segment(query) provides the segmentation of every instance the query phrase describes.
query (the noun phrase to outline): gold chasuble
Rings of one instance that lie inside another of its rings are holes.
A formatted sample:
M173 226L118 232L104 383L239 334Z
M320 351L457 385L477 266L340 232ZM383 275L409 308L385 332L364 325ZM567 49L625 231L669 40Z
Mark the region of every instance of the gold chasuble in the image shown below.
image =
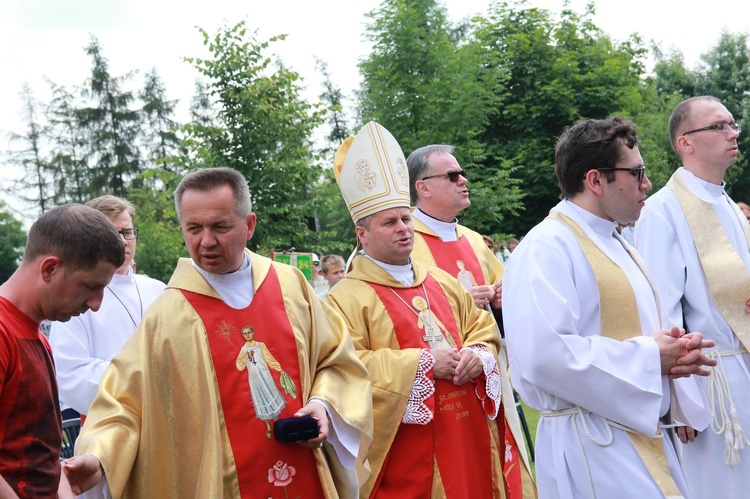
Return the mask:
M718 309L744 347L750 351L750 319L744 311L746 301L750 295L750 273L727 236L717 214L711 204L700 199L688 190L678 172L674 172L667 185L674 193L683 211L695 244L696 250L713 299ZM747 223L742 223L745 236L745 244L750 244L750 228Z
M491 285L500 280L504 270L503 265L489 249L480 234L457 224L457 240L447 242L443 240L418 218L412 218L416 234L412 258L423 263L437 266L455 277L462 286L467 287L468 275L472 280L474 285ZM520 422L512 395L513 391L507 375L507 361L504 352L498 356L499 367L505 375L501 376L504 401L501 410L503 416L496 419L498 431L505 450L501 454L507 499L526 498L537 498L536 489L531 473Z
M346 335L345 324L314 293L298 270L250 253L255 295L249 307L238 311L226 305L188 259L182 259L162 296L152 305L136 332L108 367L76 448L77 454L94 454L101 460L113 497L287 498L352 497L357 488L355 470L344 470L330 443L312 451L293 443L278 443L268 431L276 419L291 416L313 396L323 399L362 437L356 470L363 482L367 474L363 463L372 433L370 387L366 373Z
M421 349L429 349L429 343L460 348L482 344L496 356L499 340L491 315L476 308L471 298L453 277L439 269L413 262L415 281L412 286L405 287L368 258L359 255L354 258L351 271L331 290L325 299L343 316L349 327L357 352L369 371L373 387L374 423L373 443L368 456L373 473L360 492L360 497L505 498L500 452L504 452L498 435L497 426L486 414L494 412L495 406L482 399L484 394L482 377L461 386L437 379L433 393L425 386L425 404L433 416L424 424L406 424L402 422L417 375ZM426 374L433 381L432 370Z
M548 216L569 228L580 245L592 269L597 281L600 306L600 327L602 336L619 341L642 335L642 331L636 297L623 270L604 253L583 231L573 220L555 210L551 210ZM653 436L641 435L631 431L627 431L628 436L655 482L666 497L683 497L670 472L664 450L661 430L657 427ZM650 282L647 274L636 253L625 245L626 249ZM657 309L659 308L657 297Z

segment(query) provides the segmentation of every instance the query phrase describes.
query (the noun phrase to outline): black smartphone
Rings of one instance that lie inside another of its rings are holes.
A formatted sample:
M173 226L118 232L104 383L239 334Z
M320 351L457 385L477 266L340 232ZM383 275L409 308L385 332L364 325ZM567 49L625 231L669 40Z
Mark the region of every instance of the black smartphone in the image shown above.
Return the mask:
M312 439L318 437L319 433L317 420L310 416L304 416L302 417L294 417L279 419L274 422L274 436L277 441L284 442L291 442Z

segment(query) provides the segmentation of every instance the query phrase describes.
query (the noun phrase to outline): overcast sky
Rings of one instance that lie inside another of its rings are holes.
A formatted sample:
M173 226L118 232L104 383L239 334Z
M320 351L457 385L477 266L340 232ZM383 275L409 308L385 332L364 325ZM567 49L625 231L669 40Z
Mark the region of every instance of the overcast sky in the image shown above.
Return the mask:
M111 74L117 76L132 70L140 70L135 80L139 88L144 73L155 67L165 83L169 99L180 99L180 118L184 119L193 91L196 72L182 57L206 55L197 26L213 34L221 24L233 24L245 19L250 27L259 29L260 40L284 32L289 38L273 45L273 50L283 58L284 62L302 75L311 98L320 93L320 77L315 70L315 56L327 62L333 82L348 94L358 86L357 61L368 53L370 47L363 39L365 14L378 6L379 0L288 0L284 1L186 0L179 2L158 0L0 0L0 131L24 132L20 117L21 100L18 93L27 81L41 100L49 100L45 78L70 88L83 82L90 73L90 58L83 52L92 34L98 38L104 55L109 61ZM701 55L716 42L722 29L747 33L750 22L750 3L738 0L692 3L671 9L664 0L631 0L627 2L598 0L595 23L616 40L624 40L633 32L639 32L646 41L655 40L665 48L676 47L684 53L688 64L693 67ZM490 0L444 0L451 19L456 20L474 14L487 12ZM532 0L528 4L558 12L563 4L563 0ZM581 13L586 1L570 0L568 6ZM8 148L7 137L1 136L0 151ZM12 174L0 165L0 176Z

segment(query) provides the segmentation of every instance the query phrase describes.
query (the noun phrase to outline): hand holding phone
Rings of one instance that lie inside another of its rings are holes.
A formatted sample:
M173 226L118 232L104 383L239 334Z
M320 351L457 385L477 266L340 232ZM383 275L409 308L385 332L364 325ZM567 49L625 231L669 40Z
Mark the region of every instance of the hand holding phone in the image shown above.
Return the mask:
M274 436L277 441L284 442L291 442L314 439L319 436L319 430L317 420L310 416L283 418L274 422Z

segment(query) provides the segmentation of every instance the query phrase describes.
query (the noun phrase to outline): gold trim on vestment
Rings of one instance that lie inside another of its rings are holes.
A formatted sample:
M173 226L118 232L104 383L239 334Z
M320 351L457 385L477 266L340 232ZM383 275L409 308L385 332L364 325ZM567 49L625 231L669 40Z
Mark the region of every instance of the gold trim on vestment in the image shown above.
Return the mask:
M750 295L750 273L738 253L732 245L723 227L715 210L711 204L700 199L689 191L678 172L674 172L667 185L675 195L686 218L707 283L715 304L723 317L746 349L750 350L750 318L745 312L745 304ZM746 245L750 240L750 226L742 223Z
M591 267L597 282L600 306L600 322L601 336L621 341L642 335L642 331L635 293L624 271L603 252L584 232L576 222L559 212L552 210L548 216L569 228L575 237ZM670 472L662 442L661 432L657 426L655 435L651 437L627 431L628 436L655 482L665 497L681 497L682 495ZM651 282L635 252L623 245L647 278ZM658 310L658 299L654 290L657 303Z

